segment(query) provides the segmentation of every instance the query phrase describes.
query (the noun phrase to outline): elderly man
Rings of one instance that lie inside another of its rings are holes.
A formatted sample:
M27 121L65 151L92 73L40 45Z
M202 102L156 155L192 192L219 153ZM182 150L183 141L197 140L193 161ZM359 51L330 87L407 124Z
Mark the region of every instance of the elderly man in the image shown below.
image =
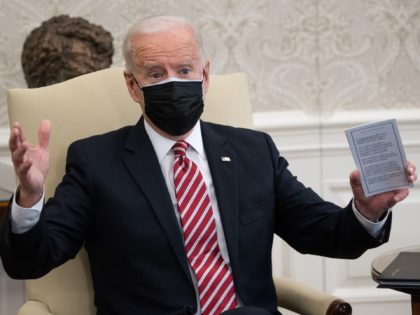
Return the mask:
M388 241L391 222L390 208L409 194L406 189L364 198L357 171L349 176L355 198L344 208L325 201L314 192L300 183L288 170L286 160L280 156L269 136L260 132L207 123L199 120L204 105L203 99L209 85L209 63L204 57L199 36L190 23L178 17L154 17L140 21L129 30L124 42L126 65L125 78L129 93L142 108L144 114L136 125L75 142L69 148L65 175L54 196L43 206L43 183L48 170L48 141L51 127L48 121L42 122L39 133L39 145L35 147L26 141L20 125L16 123L11 134L10 145L14 164L20 183L11 206L10 219L2 224L1 255L6 271L14 278L37 278L71 258L85 245L89 255L95 292L95 302L99 315L116 314L278 314L271 267L271 246L275 233L300 252L343 258L356 258L366 250ZM416 180L415 166L409 163L406 170L411 183Z

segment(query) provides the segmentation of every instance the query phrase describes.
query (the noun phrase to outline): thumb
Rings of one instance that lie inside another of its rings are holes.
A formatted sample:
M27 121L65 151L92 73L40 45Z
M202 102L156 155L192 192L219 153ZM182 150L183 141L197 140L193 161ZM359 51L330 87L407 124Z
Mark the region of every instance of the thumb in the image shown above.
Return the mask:
M361 182L361 179L359 170L355 170L351 172L349 177L350 181L350 185L353 192L354 197L357 199L361 200L364 198L364 194Z
M51 122L48 120L43 120L41 123L38 133L38 136L39 146L44 148L48 150L48 146L51 132Z
M350 185L353 187L361 186L360 176L360 172L357 170L355 170L351 172L349 176L350 181Z

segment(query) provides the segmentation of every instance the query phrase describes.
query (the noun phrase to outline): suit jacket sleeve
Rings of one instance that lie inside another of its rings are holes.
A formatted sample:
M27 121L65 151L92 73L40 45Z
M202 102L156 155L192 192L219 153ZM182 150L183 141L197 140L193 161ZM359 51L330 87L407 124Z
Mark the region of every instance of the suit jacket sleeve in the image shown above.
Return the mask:
M332 203L325 201L311 189L304 186L288 169L288 163L279 153L270 137L265 136L272 154L272 159L274 164L276 215L275 229L277 234L284 239L287 243L300 252L338 258L357 258L369 248L377 247L388 240L391 224L391 215L385 225L381 241L372 237L359 222L355 216L350 202L344 209Z
M4 216L8 219L3 220L0 230L0 253L6 272L13 278L24 279L37 278L42 276L69 259L74 258L83 244L88 228L92 221L93 216L92 203L92 184L89 169L90 162L85 155L80 145L72 144L69 149L66 166L66 174L56 190L54 197L48 200L41 213L40 220L31 230L21 234L14 234L11 230L11 225L9 217L10 213Z

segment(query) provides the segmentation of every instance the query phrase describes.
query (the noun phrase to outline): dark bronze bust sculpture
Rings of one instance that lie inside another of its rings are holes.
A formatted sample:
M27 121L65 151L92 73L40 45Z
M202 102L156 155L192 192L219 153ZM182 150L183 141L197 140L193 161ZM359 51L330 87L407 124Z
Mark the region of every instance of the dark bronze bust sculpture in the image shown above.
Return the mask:
M52 18L42 23L41 26L33 30L25 40L21 59L23 70L28 87L38 87L45 86L64 81L77 76L98 70L110 67L114 51L112 41L112 35L101 26L95 25L82 18L69 17L68 15L61 15Z

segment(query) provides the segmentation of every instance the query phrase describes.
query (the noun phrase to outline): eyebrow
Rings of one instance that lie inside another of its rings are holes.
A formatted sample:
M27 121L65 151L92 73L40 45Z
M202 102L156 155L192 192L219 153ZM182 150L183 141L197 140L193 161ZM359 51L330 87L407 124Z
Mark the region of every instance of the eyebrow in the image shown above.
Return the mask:
M190 63L183 63L176 66L176 67L180 68L178 67L187 67L185 66L189 67L193 67L194 65L192 62Z
M159 68L163 67L162 66L162 65L152 63L148 63L146 62L141 65L141 66L148 69Z
M195 66L195 64L198 60L198 58L186 58L179 64L174 65L177 67L188 66ZM142 62L142 67L146 68L147 69L160 68L164 67L160 64L149 62L144 62L143 64Z

